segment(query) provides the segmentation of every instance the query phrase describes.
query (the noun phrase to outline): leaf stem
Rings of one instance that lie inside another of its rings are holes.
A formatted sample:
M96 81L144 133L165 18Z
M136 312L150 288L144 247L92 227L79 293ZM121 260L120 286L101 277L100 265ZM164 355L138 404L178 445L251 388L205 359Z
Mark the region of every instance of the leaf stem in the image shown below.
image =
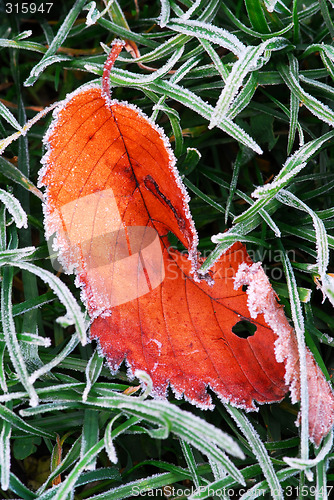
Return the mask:
M107 100L108 105L110 98L110 76L111 70L117 58L125 44L125 42L121 40L117 39L113 43L110 51L104 66L102 80L102 93L103 97Z

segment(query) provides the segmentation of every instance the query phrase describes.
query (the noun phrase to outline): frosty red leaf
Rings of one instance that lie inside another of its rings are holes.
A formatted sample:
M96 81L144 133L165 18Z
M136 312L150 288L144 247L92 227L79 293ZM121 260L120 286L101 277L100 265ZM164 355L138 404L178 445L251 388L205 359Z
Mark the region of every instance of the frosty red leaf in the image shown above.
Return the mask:
M294 331L286 327L287 321L268 282L263 288L272 308L270 314L284 315L275 325L270 323L267 300L257 304L257 315L249 306L248 295L240 288L234 289L234 280L241 264L251 266L252 262L241 244L237 244L222 256L212 269L213 285L198 276L197 270L202 261L197 252L198 238L188 205L189 198L177 171L173 154L165 134L135 106L113 100L109 96L109 79L111 67L122 47L122 42L115 42L105 66L102 89L98 86L87 86L72 93L58 108L45 139L48 148L40 178L40 184L46 186L45 223L47 238L55 233L61 262L67 272L77 272L77 282L92 319L91 337L97 340L113 371L126 359L131 375L138 369L146 371L153 381L153 395L166 398L168 386L178 395L205 409L213 404L207 389L211 389L223 400L246 409L255 409L255 402L264 403L282 400L289 387L293 385L293 398L298 400L298 355L295 350ZM315 393L309 399L320 411L310 411L310 434L315 443L319 443L333 423L334 395L309 352L308 362L317 383L317 390L326 396L326 412ZM164 270L153 284L150 264L156 258L144 253L152 241L137 245L130 239L135 227L143 229L138 241L145 238L145 229L158 237L153 253ZM242 320L256 325L255 334L241 339L232 329ZM181 253L169 247L168 232L174 233L188 252ZM250 284L251 276L243 267L238 281ZM135 263L134 268L121 262L126 258ZM297 369L292 375L291 365ZM311 383L310 391L316 390Z

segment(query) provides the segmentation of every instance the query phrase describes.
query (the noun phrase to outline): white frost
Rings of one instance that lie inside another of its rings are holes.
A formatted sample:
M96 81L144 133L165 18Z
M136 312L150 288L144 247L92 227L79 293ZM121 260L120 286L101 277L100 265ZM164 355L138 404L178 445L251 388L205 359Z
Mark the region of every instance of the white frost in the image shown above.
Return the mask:
M160 0L161 6L161 10L160 15L158 19L158 23L161 28L164 28L167 24L169 20L170 14L170 4L169 0Z
M290 325L284 313L283 307L278 304L276 295L271 286L268 279L259 263L248 266L245 262L239 266L235 279L234 289L247 284L248 308L253 318L262 313L266 322L278 336L275 345L275 355L278 362L285 362L285 383L290 389L291 399L294 404L300 400L301 385L300 380L300 359L297 340L294 330ZM309 439L319 446L321 440L329 431L332 427L334 422L334 397L332 389L316 363L310 351L306 349L306 364L309 405Z
M15 223L18 228L27 228L27 215L23 209L20 203L13 195L2 189L0 189L0 200L5 206L9 213L13 216Z

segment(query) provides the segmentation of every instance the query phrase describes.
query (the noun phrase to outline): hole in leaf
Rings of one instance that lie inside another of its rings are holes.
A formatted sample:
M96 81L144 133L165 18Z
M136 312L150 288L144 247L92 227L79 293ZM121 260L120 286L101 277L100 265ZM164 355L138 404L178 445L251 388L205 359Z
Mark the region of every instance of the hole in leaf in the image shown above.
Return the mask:
M258 327L249 321L245 320L241 320L233 326L232 331L232 332L240 338L246 339L249 337L254 335Z

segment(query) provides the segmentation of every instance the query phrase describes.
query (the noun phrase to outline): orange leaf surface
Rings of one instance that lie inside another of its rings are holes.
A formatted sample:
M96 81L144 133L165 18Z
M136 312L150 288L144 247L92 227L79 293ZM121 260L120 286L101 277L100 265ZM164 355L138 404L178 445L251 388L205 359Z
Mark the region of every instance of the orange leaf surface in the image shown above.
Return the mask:
M277 302L269 283L260 287L256 306L250 306L250 299L240 287L245 282L251 290L254 282L243 266L253 264L241 244L234 245L211 269L211 279L200 279L197 271L202 260L197 254L197 235L188 205L188 196L175 167L175 161L167 140L162 131L133 106L109 99L109 76L111 67L122 47L122 43L115 43L105 66L102 88L90 85L75 92L58 108L46 137L48 149L40 176L40 184L46 186L45 222L47 238L55 232L59 258L67 272L77 272L77 281L92 318L91 337L96 339L114 372L125 359L132 375L136 369L144 370L152 377L154 395L165 398L169 385L179 395L203 408L211 406L211 398L207 391L209 386L222 400L247 409L255 409L254 401L261 403L282 400L289 386L293 386L293 397L298 400L298 357L293 332ZM310 364L329 409L334 408L332 392L309 352ZM327 414L320 432L314 430L319 422L317 413L310 417L311 437L318 444L334 422ZM250 321L256 328L255 334L242 338L232 330L242 320ZM188 251L181 253L169 247L167 232L173 232ZM272 321L272 316L282 316L279 323ZM239 276L239 289L235 289L235 276Z
M133 301L115 307L110 316L95 318L91 330L92 338L98 338L103 351L107 356L112 369L116 370L125 357L132 371L139 368L150 374L156 395L165 397L169 383L177 395L184 395L188 400L202 407L210 406L211 399L206 390L208 385L223 399L241 407L255 409L253 400L264 403L281 400L287 390L284 380L284 364L276 361L274 351L275 335L260 316L254 323L258 329L254 335L244 339L232 332L232 328L242 319L250 319L245 292L234 290L234 277L241 262L251 262L243 246L237 244L219 260L212 270L215 283L212 287L204 281L197 283L191 278L191 266L186 256L177 251L164 247L165 278L159 287Z

